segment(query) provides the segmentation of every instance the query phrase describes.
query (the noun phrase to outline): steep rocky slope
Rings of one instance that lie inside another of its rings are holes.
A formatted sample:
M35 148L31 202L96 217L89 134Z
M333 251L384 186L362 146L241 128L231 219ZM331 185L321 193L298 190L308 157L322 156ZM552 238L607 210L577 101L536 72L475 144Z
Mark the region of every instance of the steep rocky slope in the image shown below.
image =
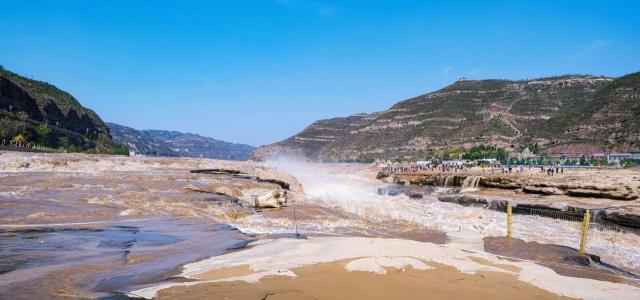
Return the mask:
M51 129L51 133L40 139L39 143L51 147L73 147L86 150L93 149L100 151L109 151L112 145L112 141L107 127L95 112L82 106L72 95L52 85L45 82L29 79L4 69L0 67L0 139L8 140L21 133L29 141L34 141L38 138L35 130L37 126L45 124Z
M369 115L361 114L349 117L317 121L298 134L286 140L259 148L254 154L254 158L260 159L270 155L285 154L301 154L314 159L333 159L380 158L419 155L432 151L463 147L467 148L482 143L513 149L535 143L548 153L559 152L586 154L607 149L620 151L639 148L638 127L640 116L638 105L640 92L640 73L634 73L617 79L589 76L563 76L521 81L499 80L461 80L440 90L400 102L385 111Z
M110 128L115 141L127 146L132 150L146 155L161 156L192 157L198 157L235 160L247 160L255 149L252 145L237 144L216 140L211 138L189 133L183 133L175 131L153 130L138 130L128 127L112 123L107 123Z

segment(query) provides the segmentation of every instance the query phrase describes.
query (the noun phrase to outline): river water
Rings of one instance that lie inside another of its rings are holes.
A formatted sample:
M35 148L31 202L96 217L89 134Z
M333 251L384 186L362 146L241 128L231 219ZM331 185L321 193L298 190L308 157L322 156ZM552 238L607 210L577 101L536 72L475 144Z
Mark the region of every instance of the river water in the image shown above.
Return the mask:
M218 255L243 247L253 239L232 227L221 224L214 224L209 220L194 218L183 218L106 223L98 225L75 226L39 227L26 229L14 228L0 230L0 299L35 299L97 297L114 297L147 285L167 280L176 273L179 266L205 258Z
M331 164L313 163L283 158L268 162L274 167L294 175L304 187L306 193L313 201L363 216L383 224L389 220L402 220L426 228L441 231L450 236L463 232L481 236L506 236L506 213L478 207L470 207L439 201L436 196L459 191L449 188L425 188L422 198L413 198L403 193L393 194L379 192L393 186L375 179L377 169L370 165L348 164ZM513 222L514 237L525 241L560 245L577 248L580 242L581 223L528 215L514 215ZM640 251L636 250L640 242L639 235L604 230L591 230L588 239L587 252L600 256L604 261L632 272L640 275Z

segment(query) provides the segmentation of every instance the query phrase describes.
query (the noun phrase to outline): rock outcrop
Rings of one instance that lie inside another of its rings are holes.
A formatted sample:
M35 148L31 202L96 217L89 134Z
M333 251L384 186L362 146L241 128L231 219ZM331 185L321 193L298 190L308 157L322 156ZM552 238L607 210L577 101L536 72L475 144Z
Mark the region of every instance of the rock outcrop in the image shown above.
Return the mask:
M552 195L562 195L578 197L603 198L628 201L638 199L639 197L632 187L620 184L615 185L597 184L588 183L586 184L569 182L534 179L513 175L479 175L459 173L452 173L398 174L394 175L379 173L377 178L390 178L386 180L400 184L423 185L451 187L479 187L516 190L529 194ZM469 186L469 182L474 182L474 186Z
M218 183L210 185L201 185L196 186L191 184L184 188L193 191L223 195L236 198L238 202L246 205L250 205L257 209L270 208L279 208L287 205L290 196L288 192L293 186L298 190L298 184L295 180L290 183L283 180L270 178L264 179L255 175L251 175L240 170L236 169L229 169L218 168L214 169L206 169L192 170L191 173L208 174L212 175ZM261 168L247 170L248 173L256 174L255 170L262 170L256 173L264 175L265 170Z
M255 207L260 209L265 208L279 208L283 206L287 203L286 191L271 190L267 193L263 195L256 196L255 201Z

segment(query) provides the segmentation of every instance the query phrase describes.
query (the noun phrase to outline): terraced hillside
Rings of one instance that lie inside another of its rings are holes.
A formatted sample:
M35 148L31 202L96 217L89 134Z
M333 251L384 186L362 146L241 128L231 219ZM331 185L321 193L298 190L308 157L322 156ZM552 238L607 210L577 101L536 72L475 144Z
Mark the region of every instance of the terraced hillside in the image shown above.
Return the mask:
M63 147L84 150L95 150L101 152L110 152L113 146L108 128L95 112L82 106L72 95L46 82L29 79L0 67L0 139L9 140L20 134L28 142L33 142L50 147ZM48 130L38 132L37 128L44 125L50 129Z
M640 82L640 73L635 73L617 79L588 76L564 76L521 81L499 80L461 80L440 90L400 102L387 110L369 115L361 114L348 117L317 121L298 134L286 140L259 148L253 155L257 159L276 154L301 154L314 159L337 159L384 158L421 155L428 152L461 147L467 148L479 144L491 144L512 149L535 143L548 153L556 152L589 154L606 149L619 151L640 148L638 135Z

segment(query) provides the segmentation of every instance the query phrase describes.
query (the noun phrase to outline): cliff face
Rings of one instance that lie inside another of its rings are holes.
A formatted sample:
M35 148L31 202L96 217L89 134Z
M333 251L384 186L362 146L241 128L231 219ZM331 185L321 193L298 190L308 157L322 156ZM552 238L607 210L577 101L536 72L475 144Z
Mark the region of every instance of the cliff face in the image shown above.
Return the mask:
M53 131L39 142L49 147L72 146L77 148L103 150L110 149L112 143L108 128L95 112L82 106L73 96L45 82L28 79L6 70L0 68L0 115L2 126L0 133L0 137L7 140L18 134L24 135L28 140L32 141L36 139L35 127L46 124Z
M138 130L128 127L112 123L107 123L111 130L114 140L119 143L125 145L130 149L142 154L157 156L194 157L199 157L232 160L247 160L255 149L252 145L237 144L216 140L211 138L189 133L183 133L175 131L153 130Z
M512 149L537 142L547 152L590 153L607 149L622 150L639 148L638 137L638 73L616 79L587 76L564 76L522 81L496 80L462 80L438 91L402 101L385 111L368 115L364 114L348 117L317 121L298 134L284 141L261 147L253 154L257 160L270 155L301 153L312 159L352 159L361 157L384 158L411 155L420 155L433 150L473 146L483 143Z

